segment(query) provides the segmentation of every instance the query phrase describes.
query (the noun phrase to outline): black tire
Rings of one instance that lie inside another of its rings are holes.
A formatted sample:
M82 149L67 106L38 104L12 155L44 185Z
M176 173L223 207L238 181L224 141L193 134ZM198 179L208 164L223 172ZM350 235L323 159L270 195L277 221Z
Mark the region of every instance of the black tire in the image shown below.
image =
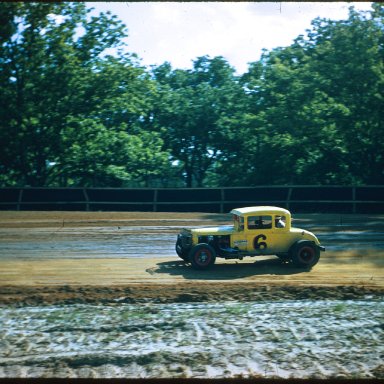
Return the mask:
M176 244L175 248L176 252L179 257L185 261L188 261L188 252L183 251L182 247L181 246L181 240L179 239L178 238Z
M202 270L207 269L212 266L215 262L216 258L216 253L214 249L210 245L206 244L199 244L192 248L189 254L189 260L193 268L198 270Z
M291 257L293 265L297 267L303 268L307 268L309 269L316 265L319 260L320 256L320 252L318 248L313 242L305 240L301 240L294 244L291 251Z

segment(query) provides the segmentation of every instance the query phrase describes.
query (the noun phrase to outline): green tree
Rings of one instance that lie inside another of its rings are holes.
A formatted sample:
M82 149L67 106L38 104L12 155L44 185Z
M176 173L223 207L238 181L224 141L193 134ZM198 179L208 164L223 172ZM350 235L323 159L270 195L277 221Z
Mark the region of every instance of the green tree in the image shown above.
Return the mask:
M159 85L159 92L162 97L156 107L155 120L157 125L163 128L163 137L172 154L172 160L181 165L187 187L196 186L206 186L209 181L208 175L213 172L222 154L222 148L225 144L225 130L221 129L223 116L232 116L240 106L244 93L235 76L234 71L222 57L210 58L206 56L195 59L192 70L173 70L168 63L154 69L154 77Z
M61 181L60 185L73 186L79 185L87 187L103 186L120 187L125 184L137 186L150 186L152 178L161 178L169 163L169 155L162 150L163 142L159 135L143 131L141 134L131 135L124 130L111 130L95 119L74 118L67 122L63 135L63 141L64 153L62 157L64 161L56 163L53 167L53 177Z
M134 179L135 183L146 183L169 163L168 153L162 150L163 143L159 135L148 135L145 130L145 121L150 112L153 94L156 90L151 80L134 55L118 52L115 58L104 54L106 48L122 47L121 41L126 35L126 28L116 17L107 13L91 17L90 12L83 3L2 3L0 18L5 21L0 31L0 138L6 145L0 156L1 184L6 185L36 186L59 185L89 185L96 186L121 185ZM150 152L157 154L149 156Z
M314 37L311 33L307 44L316 46L313 56L312 68L323 81L319 87L334 103L342 113L337 116L333 120L335 127L345 147L345 166L349 171L351 181L356 183L373 184L382 184L384 180L384 142L383 138L384 98L384 53L384 32L383 5L375 4L373 12L357 12L351 7L349 19L345 21L325 23L321 20L315 20L313 26L317 33Z
M83 3L0 3L0 141L5 144L0 155L0 183L5 186L150 186L156 183L193 186L280 184L384 184L383 98L384 92L384 13L382 4L374 3L370 12L357 12L351 7L349 19L340 21L315 19L306 34L298 37L291 46L265 51L259 61L251 64L247 73L239 78L224 58L203 56L196 59L191 70L174 70L167 62L147 73L134 54L123 53L122 41L127 35L126 27L116 17L107 13L93 16ZM116 56L106 56L106 48L117 48Z
M364 184L383 184L383 145L382 132L383 110L383 32L382 5L374 5L374 11L367 14L355 11L351 8L348 20L338 21L315 19L306 37L300 35L291 46L264 52L260 61L252 64L248 72L241 78L248 95L249 109L240 120L247 140L243 144L247 149L247 164L240 162L241 151L234 152L231 161L222 165L222 175L237 173L243 174L242 184L346 184L357 183Z

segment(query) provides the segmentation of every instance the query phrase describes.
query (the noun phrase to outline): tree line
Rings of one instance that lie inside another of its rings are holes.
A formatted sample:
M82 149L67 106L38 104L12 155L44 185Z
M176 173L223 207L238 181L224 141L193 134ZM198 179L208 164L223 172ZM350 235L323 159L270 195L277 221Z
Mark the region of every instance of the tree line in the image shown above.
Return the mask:
M379 185L384 183L384 6L373 2L371 12L358 12L351 6L347 20L334 21L320 18L314 19L305 34L298 36L290 46L264 50L260 60L250 63L247 73L238 75L223 57L197 57L191 70L175 69L167 62L159 66L143 67L137 55L126 51L123 41L128 35L128 30L118 17L107 12L94 16L84 3L49 3L9 2L0 4L0 140L2 144L0 155L0 185L4 187L20 186L101 187L158 187L193 186L202 187L300 184L339 185ZM115 48L114 55L108 54L110 48Z

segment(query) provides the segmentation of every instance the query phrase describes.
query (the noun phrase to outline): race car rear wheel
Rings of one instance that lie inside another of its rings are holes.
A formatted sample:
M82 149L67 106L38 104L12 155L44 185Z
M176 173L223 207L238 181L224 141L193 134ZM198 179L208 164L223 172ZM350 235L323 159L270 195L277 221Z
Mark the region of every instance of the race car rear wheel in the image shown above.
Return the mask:
M301 240L294 244L291 250L291 258L293 265L302 268L310 268L314 266L319 260L320 256L320 252L318 248L313 242L305 240Z
M209 245L204 243L205 244L199 244L192 248L189 254L189 260L191 264L194 269L202 270L206 269L210 267L215 263L216 257L216 253L214 249Z

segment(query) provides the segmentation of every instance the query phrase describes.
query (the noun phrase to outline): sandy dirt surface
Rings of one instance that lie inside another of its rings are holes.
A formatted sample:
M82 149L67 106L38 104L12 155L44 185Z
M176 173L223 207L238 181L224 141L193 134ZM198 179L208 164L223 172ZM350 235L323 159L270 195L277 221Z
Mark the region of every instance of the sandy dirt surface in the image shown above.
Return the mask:
M5 325L1 334L0 377L49 377L112 378L116 377L171 378L293 377L298 378L383 378L384 330L382 319L384 284L384 215L294 215L294 226L314 231L326 249L318 263L311 271L304 271L282 263L276 257L246 258L241 261L218 259L210 271L196 271L177 257L174 248L177 232L183 227L212 226L229 223L230 215L198 213L62 212L0 212L0 301Z
M344 296L346 291L350 295L368 291L382 292L384 285L384 243L383 216L351 215L294 215L294 225L314 231L328 250L321 254L320 262L310 271L304 271L282 264L275 257L253 258L248 257L241 261L217 259L215 267L208 271L195 271L176 256L174 246L177 233L183 227L209 226L228 223L229 215L191 213L67 212L0 212L0 302L5 303L24 301L29 303L62 300L89 301L109 298L129 292L127 300L152 299L158 302L178 300L182 297L195 300L217 300L235 297L242 299L254 299L254 292L260 292L265 298L265 289L274 291L268 297L277 297L277 291L283 287L282 295L312 295L316 292L323 297L326 291L331 295Z

